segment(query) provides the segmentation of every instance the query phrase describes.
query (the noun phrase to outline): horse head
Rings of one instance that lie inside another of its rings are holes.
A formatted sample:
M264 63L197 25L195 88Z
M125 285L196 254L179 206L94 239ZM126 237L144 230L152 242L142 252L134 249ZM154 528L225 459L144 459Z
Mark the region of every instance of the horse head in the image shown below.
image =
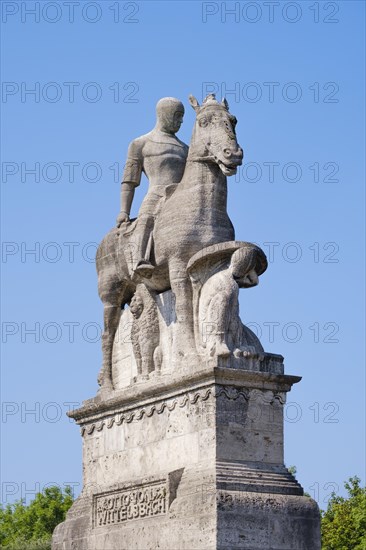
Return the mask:
M220 104L216 99L214 94L209 94L200 105L195 97L190 96L189 100L196 113L196 119L191 142L189 155L187 160L200 161L211 161L217 164L225 176L230 176L236 173L237 169L242 163L243 155L243 151L237 142L235 128L237 120L229 111L228 101L224 98Z

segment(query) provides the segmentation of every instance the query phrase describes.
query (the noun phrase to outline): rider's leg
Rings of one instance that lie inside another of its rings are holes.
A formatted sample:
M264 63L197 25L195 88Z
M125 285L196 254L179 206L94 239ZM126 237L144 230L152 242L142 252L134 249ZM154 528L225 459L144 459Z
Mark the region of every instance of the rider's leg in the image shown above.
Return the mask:
M139 216L135 230L133 240L133 262L132 267L134 272L138 272L143 268L151 271L154 269L150 261L150 256L149 243L154 226L154 216L142 215Z
M134 248L133 271L145 277L150 277L154 268L150 262L151 251L152 235L154 227L155 219L161 208L163 198L160 194L152 190L150 190L144 199L140 208L139 212L133 240Z

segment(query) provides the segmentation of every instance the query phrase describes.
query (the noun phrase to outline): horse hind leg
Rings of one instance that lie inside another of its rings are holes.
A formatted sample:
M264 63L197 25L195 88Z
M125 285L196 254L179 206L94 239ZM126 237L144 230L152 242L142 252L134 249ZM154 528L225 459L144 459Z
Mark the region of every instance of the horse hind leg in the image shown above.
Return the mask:
M113 390L112 363L113 346L121 315L121 309L123 302L124 293L126 285L120 282L120 287L113 292L109 292L106 296L101 295L104 306L104 331L102 337L102 342L103 364L98 376L98 383L103 390Z

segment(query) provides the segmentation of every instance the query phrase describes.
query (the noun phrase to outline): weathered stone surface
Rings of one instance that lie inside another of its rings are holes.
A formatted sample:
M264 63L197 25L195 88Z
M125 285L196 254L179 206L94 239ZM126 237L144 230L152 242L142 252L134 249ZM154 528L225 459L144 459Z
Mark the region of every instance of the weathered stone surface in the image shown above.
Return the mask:
M227 192L226 176L234 174L243 156L235 135L235 118L229 113L227 101L217 102L211 94L200 106L195 98L189 98L197 117L188 154L186 146L175 137L185 111L178 100L167 98L158 103L158 121L155 130L131 143L123 178L122 207L116 226L98 247L97 264L100 296L104 303L103 365L99 378L101 388L96 397L85 401L81 408L69 414L80 426L83 439L83 491L53 535L52 550L237 550L320 550L320 519L317 504L303 494L303 489L284 466L283 409L287 393L301 378L284 374L283 356L266 353L256 335L239 320L239 289L255 286L268 264L262 249L251 243L234 240L234 230L226 210ZM128 220L135 186L139 184L142 169L150 179L150 188L136 222Z
M246 327L242 323L239 316L239 288L249 288L258 284L258 278L265 270L267 266L267 260L261 249L251 243L243 243L235 241L216 244L204 249L192 257L187 266L193 289L193 317L197 352L209 357L251 357L263 356L264 350L257 337Z
M218 504L218 523L221 527L218 531L217 549L237 549L260 550L266 549L277 550L300 550L320 549L320 531L317 506L309 497L272 494L240 492L236 491L231 492L219 490L217 494Z
M98 383L107 391L113 391L112 366L113 343L120 318L121 307L130 302L138 283L142 282L157 292L172 289L175 299L176 322L179 326L177 333L177 358L182 357L195 348L192 296L192 287L187 271L187 265L192 256L206 247L234 239L234 229L227 212L227 176L235 174L238 166L242 163L243 152L236 140L235 127L236 120L229 112L227 102L218 103L213 95L208 95L200 107L195 98L189 98L197 116L188 153L173 133L179 129L175 116L182 118L182 105L176 99L159 113L156 130L135 141L129 153L126 170L123 180L122 191L128 186L137 184L143 165L150 180L150 188L136 222L129 222L128 208L118 220L118 227L108 233L98 248L96 259L99 293L104 305L103 364ZM143 249L145 266L151 266L147 272L141 264L142 272L138 269ZM178 161L178 150L182 153ZM180 169L185 165L184 172Z
M207 347L202 347L201 353L194 351L186 362L177 357L176 342L176 334L179 327L175 321L174 297L171 291L167 291L156 296L156 307L151 314L148 326L144 329L143 324L137 334L134 330L135 319L129 307L123 310L121 316L113 348L112 365L112 375L115 391L121 390L139 382L143 379L172 376L178 372L182 375L209 365L213 367L218 366L243 369L249 371L268 372L284 374L283 356L265 353L256 335L241 323L238 307L234 308L227 312L231 330L226 330L225 337L229 347L226 354L212 353L206 353ZM217 320L211 319L202 321L197 327L197 336L200 341L209 342L217 338ZM145 364L147 365L143 375L139 370L135 349L140 338L146 341L146 345L150 350L145 353ZM225 299L225 295L219 299Z
M73 548L71 542L84 533L76 548L98 549L215 549L220 548L317 549L319 522L317 506L310 498L302 496L304 491L283 465L283 408L286 392L300 378L234 369L207 367L201 371L170 380L150 379L121 392L108 402L96 399L87 401L82 408L71 414L81 426L83 437L83 459L84 491L69 513L67 521L55 530L53 550ZM80 521L73 519L80 513ZM128 392L134 391L135 399Z

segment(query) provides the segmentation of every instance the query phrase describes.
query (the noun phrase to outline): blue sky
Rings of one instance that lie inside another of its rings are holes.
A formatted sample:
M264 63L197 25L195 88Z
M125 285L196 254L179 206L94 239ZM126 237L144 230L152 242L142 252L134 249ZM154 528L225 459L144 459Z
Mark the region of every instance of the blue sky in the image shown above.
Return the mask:
M187 111L179 136L188 144L195 116L187 100L191 92L201 101L206 92L214 90L228 98L231 112L238 118L237 138L245 153L245 164L239 174L229 179L229 211L238 239L259 243L271 260L258 288L241 292L241 316L259 335L266 350L285 355L286 372L304 377L289 395L285 413L285 464L297 466L299 482L324 506L331 490L342 491L344 479L364 473L364 150L364 2L356 2L223 2L118 2L106 1L75 4L73 15L63 2L2 2L3 136L2 147L2 502L28 496L48 483L73 484L77 492L81 482L81 439L78 429L64 415L70 406L96 394L101 352L99 340L102 312L93 257L96 245L113 225L119 209L119 183L129 141L154 127L156 101L163 96L176 96L184 102ZM135 215L146 188L146 180L138 190L132 210Z

